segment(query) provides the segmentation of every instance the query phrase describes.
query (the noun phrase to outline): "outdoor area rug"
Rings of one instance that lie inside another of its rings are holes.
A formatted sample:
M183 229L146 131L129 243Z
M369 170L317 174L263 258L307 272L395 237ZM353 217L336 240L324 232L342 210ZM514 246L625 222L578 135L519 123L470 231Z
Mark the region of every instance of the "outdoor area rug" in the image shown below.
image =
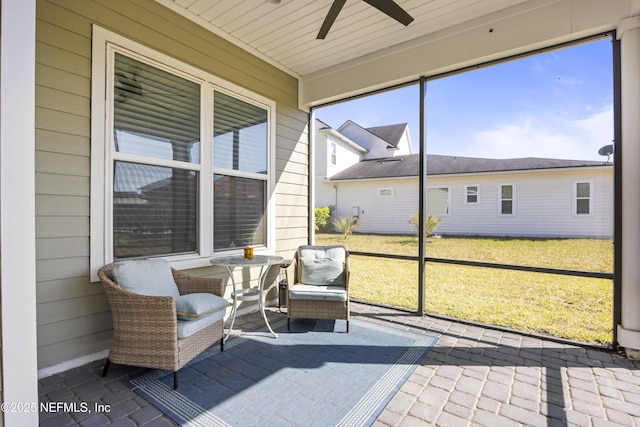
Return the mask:
M128 386L149 401L178 424L188 426L366 426L370 426L438 340L434 337L352 319L348 334L344 321L308 320L292 320L291 333L287 331L285 318L271 325L279 335L277 339L262 330L247 332L227 340L223 353L216 344L179 372L179 389L173 391L173 376L171 372L155 370L125 381Z

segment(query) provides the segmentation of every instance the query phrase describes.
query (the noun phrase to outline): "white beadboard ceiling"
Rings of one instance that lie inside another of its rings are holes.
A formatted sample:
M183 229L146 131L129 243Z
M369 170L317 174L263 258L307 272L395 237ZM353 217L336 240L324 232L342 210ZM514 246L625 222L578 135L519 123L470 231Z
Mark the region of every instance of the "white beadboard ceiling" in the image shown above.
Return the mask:
M397 0L395 1L416 19L406 27L361 0L348 0L324 40L317 40L316 36L333 0L282 0L277 4L264 0L156 0L162 4L250 51L257 53L272 63L296 76L303 76L428 35L434 32L517 5L532 0ZM549 3L549 0L538 0L540 4Z

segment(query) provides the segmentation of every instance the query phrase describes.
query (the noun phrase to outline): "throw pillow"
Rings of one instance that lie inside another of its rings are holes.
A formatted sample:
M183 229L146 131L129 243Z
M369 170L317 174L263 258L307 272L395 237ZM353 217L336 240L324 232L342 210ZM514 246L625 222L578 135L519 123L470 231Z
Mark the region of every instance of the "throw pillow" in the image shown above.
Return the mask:
M210 293L194 293L182 295L176 298L176 310L178 319L185 320L196 320L223 309L231 305L226 299Z
M346 257L346 249L342 246L303 246L299 248L301 268L301 275L300 280L303 284L324 286L329 285L335 285L339 286L344 285L344 265Z
M170 267L167 261L162 259L153 259L151 260L136 260L117 262L113 268L113 276L115 280L122 288L134 293L151 296L168 296L177 297L180 295Z

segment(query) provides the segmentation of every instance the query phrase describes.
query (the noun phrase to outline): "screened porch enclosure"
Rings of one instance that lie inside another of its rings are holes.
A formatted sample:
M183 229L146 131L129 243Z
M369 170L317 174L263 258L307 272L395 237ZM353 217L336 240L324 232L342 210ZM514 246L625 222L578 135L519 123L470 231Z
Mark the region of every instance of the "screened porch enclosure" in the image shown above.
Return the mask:
M589 40L446 75L423 78L421 82L314 109L317 126L332 128L316 134L316 197L315 208L331 207L334 219L352 217L357 222L350 235L337 223L314 236L317 244L345 244L352 254L354 299L536 334L606 346L615 343L614 308L614 157L601 155L614 139L614 64L611 35L606 34ZM355 152L339 140L345 136L365 149L356 162L340 168L330 167ZM404 146L403 137L393 136L391 130L400 123L407 124L413 145ZM388 146L386 157L373 156L373 139ZM411 221L418 213L422 220Z

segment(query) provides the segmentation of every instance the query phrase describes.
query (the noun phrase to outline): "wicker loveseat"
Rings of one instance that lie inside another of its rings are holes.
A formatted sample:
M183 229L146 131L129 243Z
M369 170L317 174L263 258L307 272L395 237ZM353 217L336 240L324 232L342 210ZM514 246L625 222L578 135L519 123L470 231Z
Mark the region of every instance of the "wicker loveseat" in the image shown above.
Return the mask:
M285 269L287 284L287 297L286 301L288 324L290 330L291 318L330 319L337 319L346 320L346 331L349 332L349 320L350 316L349 299L349 279L350 275L349 254L344 246L310 246L306 245L298 248L290 265Z
M187 275L169 267L163 260L145 260L143 261L125 261L128 268L138 269L139 282L151 282L143 285L139 293L125 289L123 273L114 276L114 265L117 271L119 263L106 265L97 272L101 281L112 312L113 322L113 335L111 347L103 371L105 377L111 362L119 364L174 371L174 388L178 388L178 378L177 371L218 340L223 351L224 316L226 309L230 304L223 299L224 283L220 278L200 278ZM159 288L158 282L168 280L168 291ZM185 297L187 308L183 305L175 306ZM162 280L157 278L158 265L162 272ZM148 272L150 264L155 271ZM118 277L124 285L118 285ZM162 295L168 293L172 296Z

